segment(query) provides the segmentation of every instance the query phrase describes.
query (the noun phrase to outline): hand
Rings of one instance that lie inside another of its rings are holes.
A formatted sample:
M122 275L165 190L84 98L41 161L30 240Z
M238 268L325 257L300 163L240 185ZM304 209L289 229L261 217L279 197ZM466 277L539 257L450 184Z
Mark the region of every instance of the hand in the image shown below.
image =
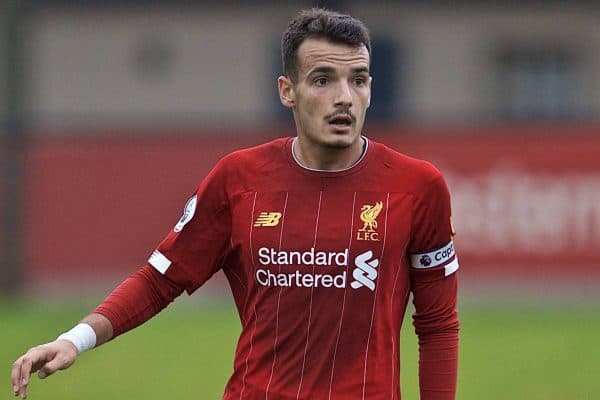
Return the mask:
M13 391L15 396L19 396L23 399L27 399L27 388L31 374L37 371L40 379L44 379L58 370L63 370L69 367L74 363L78 353L74 344L67 340L59 340L31 348L13 363L11 376Z

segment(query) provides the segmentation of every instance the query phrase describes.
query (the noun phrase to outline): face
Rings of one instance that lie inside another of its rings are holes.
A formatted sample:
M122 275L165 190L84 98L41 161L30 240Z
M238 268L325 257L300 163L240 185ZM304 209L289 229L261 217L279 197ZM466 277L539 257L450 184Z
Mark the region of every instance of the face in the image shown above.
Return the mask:
M280 77L278 81L280 97L283 104L293 110L299 138L315 145L330 148L344 148L354 145L358 145L367 109L370 105L371 85L372 79L369 74L369 53L365 46L356 47L328 42L323 39L306 39L298 49L298 75L295 84L286 77Z

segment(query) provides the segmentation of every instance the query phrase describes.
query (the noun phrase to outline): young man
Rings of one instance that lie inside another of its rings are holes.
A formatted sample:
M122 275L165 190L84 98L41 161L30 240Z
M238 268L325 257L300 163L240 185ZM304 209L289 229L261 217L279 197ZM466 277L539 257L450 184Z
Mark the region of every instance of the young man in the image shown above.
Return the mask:
M183 217L154 251L147 264L116 288L108 298L78 325L52 342L33 348L15 362L12 372L13 391L25 399L30 373L38 371L41 378L70 366L80 352L104 343L151 318L185 290L191 294L221 268L227 277L243 325L235 356L233 373L225 389L223 399L342 399L399 400L399 334L410 291L415 301L414 323L420 347L419 375L422 400L455 399L459 323L456 310L458 262L453 249L449 193L440 172L428 163L407 157L360 135L371 96L370 39L364 24L348 16L320 9L303 10L290 23L282 38L284 73L277 81L282 104L293 111L298 135L232 153L220 161L185 205Z

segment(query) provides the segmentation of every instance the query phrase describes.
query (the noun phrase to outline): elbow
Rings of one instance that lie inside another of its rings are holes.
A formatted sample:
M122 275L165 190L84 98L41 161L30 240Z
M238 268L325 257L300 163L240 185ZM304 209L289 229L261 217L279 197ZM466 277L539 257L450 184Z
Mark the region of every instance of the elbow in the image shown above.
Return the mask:
M460 323L457 310L451 310L453 311L441 314L434 314L425 316L416 314L414 317L414 322L415 332L420 339L426 338L445 337L451 336L453 337L457 337L460 330Z

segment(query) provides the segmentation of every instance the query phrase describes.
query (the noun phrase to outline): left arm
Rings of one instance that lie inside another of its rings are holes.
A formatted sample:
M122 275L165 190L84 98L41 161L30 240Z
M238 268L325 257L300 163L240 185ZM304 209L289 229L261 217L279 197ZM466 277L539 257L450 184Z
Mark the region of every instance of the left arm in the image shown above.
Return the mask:
M446 277L439 271L423 271L419 270L412 273L411 281L413 294L413 300L416 312L413 316L413 321L419 344L419 376L421 400L455 400L458 365L459 331L459 322L457 308L457 274L453 273Z
M451 221L450 195L442 176L438 176L427 184L427 189L416 199L413 223L413 239L409 249L410 257L410 282L415 310L413 321L419 344L419 383L421 400L454 400L456 396L459 340L459 322L457 308L457 271L459 267L452 240L454 233Z

